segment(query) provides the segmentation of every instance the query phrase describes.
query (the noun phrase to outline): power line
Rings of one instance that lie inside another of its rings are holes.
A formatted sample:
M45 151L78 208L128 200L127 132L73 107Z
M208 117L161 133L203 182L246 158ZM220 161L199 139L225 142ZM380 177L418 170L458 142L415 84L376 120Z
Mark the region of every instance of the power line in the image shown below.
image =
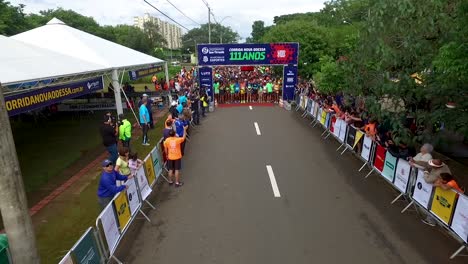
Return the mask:
M178 8L171 2L169 0L165 0L171 5L184 16L193 22L198 25L202 25L191 18L189 17L183 12Z
M189 29L173 19L157 8L147 1L146 0L142 0L146 3L152 7L160 13L178 25L183 28L187 30L188 32L189 30Z

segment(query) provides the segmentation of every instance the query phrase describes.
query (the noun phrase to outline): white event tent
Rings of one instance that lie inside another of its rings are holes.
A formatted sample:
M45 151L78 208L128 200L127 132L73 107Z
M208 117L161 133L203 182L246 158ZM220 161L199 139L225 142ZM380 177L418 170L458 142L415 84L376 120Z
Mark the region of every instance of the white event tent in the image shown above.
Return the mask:
M45 49L40 48L23 42L0 35L0 59L2 63L0 65L0 82L5 86L29 82L45 80L56 78L70 78L91 77L100 76L111 70L109 67L106 68L101 65L85 61L77 58L71 57Z
M11 37L12 38L41 48L50 50L68 56L83 60L90 63L99 65L104 68L112 68L112 84L114 88L117 110L118 114L123 113L122 102L120 93L121 91L119 77L131 70L140 69L160 65L165 65L166 82L169 82L168 73L167 62L101 38L68 26L63 22L55 18L45 25L16 35Z

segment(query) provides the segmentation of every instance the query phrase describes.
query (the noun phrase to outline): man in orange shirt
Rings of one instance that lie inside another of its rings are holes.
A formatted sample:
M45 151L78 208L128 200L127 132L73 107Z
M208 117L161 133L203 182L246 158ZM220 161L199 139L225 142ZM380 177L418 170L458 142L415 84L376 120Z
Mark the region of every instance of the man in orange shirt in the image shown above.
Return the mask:
M169 183L171 186L174 182L172 180L174 173L175 175L175 187L179 187L183 185L183 182L180 181L180 174L182 154L181 150L181 146L183 142L184 142L186 138L186 132L188 126L184 128L183 137L180 138L176 137L175 131L173 130L170 131L169 136L164 142L164 147L168 158L167 163L167 168L169 172Z

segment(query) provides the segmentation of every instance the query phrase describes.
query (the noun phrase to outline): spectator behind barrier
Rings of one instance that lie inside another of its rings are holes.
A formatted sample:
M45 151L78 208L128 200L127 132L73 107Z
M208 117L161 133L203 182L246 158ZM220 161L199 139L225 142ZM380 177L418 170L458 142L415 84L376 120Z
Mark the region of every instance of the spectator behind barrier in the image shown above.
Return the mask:
M170 131L174 130L173 129L173 121L172 119L168 119L165 124L165 128L163 130L163 141L167 139L169 137Z
M445 190L448 190L453 189L461 193L465 193L464 192L459 186L452 175L453 174L447 173L441 173L440 176L442 178L438 179L433 186L440 187Z
M433 147L431 144L425 143L420 149L420 153L419 153L414 157L409 159L409 162L411 166L419 169L423 169L424 170L427 166L428 168L428 161L432 159L431 151L432 152L433 151Z
M112 200L114 196L118 193L123 191L127 189L127 185L116 186L116 180L125 181L134 177L131 175L127 177L122 175L114 170L113 163L109 160L104 160L102 164L103 171L100 180L97 193L99 204L103 210Z
M442 173L447 173L451 174L451 172L448 166L440 160L438 159L433 159L428 161L428 167L426 171L424 173L424 178L426 182L432 184L442 177L439 175Z

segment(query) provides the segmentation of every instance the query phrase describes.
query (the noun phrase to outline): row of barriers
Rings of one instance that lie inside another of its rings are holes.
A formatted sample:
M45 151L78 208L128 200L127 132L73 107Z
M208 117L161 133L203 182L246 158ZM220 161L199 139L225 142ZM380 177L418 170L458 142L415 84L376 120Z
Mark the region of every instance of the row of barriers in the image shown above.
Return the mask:
M442 227L453 237L463 245L450 256L450 260L458 256L468 256L460 254L465 248L468 252L468 196L453 190L445 190L425 182L423 170L412 167L407 160L395 157L385 148L374 141L362 131L331 114L323 110L319 102L302 95L297 95L295 101L297 106L296 111L303 111L302 118L310 117L313 119L311 123L314 127L320 124L325 129L321 136L326 140L331 134L341 145L336 151L341 151L341 155L350 150L364 162L359 171L360 172L367 166L370 170L365 179L375 172L382 177L400 193L391 203L392 205L401 198L409 204L400 212L403 213L413 206L418 215L421 210L433 216ZM356 146L362 144L361 151L356 151Z
M80 238L61 260L58 264L75 264L106 263L112 259L119 263L122 263L114 254L119 244L132 223L140 215L149 222L151 222L150 218L145 214L143 210L145 206L154 210L155 206L151 204L148 200L159 178L162 177L167 181L163 174L163 170L165 170L165 154L162 145L162 137L156 146L144 160L144 164L138 169L134 177L126 182L128 189L116 195L106 208L104 208L96 220L95 226L89 227Z

